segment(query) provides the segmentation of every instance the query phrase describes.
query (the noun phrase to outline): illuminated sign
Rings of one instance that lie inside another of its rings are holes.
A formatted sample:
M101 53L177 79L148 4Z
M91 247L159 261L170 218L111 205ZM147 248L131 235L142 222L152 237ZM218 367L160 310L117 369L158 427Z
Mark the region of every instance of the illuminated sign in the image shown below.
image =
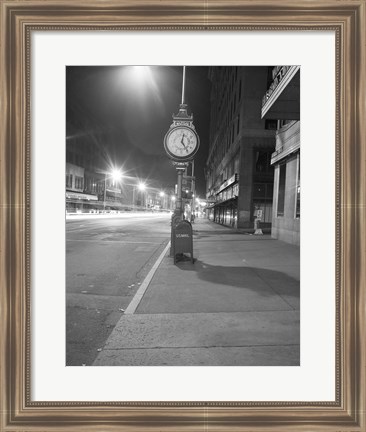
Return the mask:
M89 200L97 201L98 199L98 197L94 195L85 194L72 192L66 192L66 198L70 199L71 198L85 200Z

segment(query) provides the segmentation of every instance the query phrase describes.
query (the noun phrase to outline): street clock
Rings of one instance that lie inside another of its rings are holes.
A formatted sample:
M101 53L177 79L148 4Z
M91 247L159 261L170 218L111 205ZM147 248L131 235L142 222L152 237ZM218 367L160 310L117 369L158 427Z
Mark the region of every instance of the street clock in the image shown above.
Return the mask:
M193 124L193 116L189 116L187 113L187 105L181 103L179 111L173 118L173 122L164 138L164 148L168 155L173 161L180 162L191 161L198 150L200 142L198 135Z
M172 159L180 161L191 160L198 150L199 146L199 138L197 134L194 130L189 127L185 126L175 126L170 129L167 133L165 137L164 142L165 149L167 153Z

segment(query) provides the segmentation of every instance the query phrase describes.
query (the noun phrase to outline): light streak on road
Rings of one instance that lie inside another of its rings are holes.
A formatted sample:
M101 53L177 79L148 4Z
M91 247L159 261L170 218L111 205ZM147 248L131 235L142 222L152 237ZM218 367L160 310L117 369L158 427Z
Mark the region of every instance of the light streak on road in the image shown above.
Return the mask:
M66 214L66 220L80 220L101 219L126 218L130 219L139 218L148 218L152 219L165 218L167 219L171 217L171 213L159 213L137 212L127 212L123 213L99 214L94 214L92 213L88 214L84 213L78 214Z

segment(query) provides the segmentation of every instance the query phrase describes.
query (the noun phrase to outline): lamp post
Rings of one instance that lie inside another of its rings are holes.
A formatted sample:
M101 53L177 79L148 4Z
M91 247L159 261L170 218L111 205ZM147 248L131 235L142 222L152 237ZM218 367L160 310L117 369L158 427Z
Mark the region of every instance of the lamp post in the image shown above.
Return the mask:
M176 197L177 196L173 195L172 194L170 202L170 206L169 208L170 210L174 210L175 207Z
M142 199L141 202L141 206L145 206L145 199L144 193L146 189L146 184L142 182L140 182L137 186L137 187L141 194ZM133 190L133 194L135 194L136 185ZM133 200L135 200L135 198L133 195Z
M161 199L160 202L161 200L161 207L162 211L166 206L165 201L165 192L163 191L162 190L159 194L159 195Z
M103 207L104 212L105 212L106 204L106 182L107 176L105 172L104 179L104 192Z
M108 179L113 179L113 182L116 182L121 180L123 175L122 174L120 170L114 169L109 175ZM105 212L106 206L106 199L107 181L107 173L105 173L104 176L104 191L103 208Z

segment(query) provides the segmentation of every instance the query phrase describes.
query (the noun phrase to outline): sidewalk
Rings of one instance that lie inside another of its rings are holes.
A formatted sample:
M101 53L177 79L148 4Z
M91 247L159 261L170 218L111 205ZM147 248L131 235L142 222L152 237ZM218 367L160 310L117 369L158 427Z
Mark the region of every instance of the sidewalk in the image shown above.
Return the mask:
M124 314L107 341L104 348L93 365L204 365L249 366L272 365L287 366L300 364L300 301L299 248L271 238L269 235L257 236L239 233L235 230L215 224L204 219L197 219L193 226L193 243L195 264L188 260L179 262L175 266L168 252L163 258L134 314Z

